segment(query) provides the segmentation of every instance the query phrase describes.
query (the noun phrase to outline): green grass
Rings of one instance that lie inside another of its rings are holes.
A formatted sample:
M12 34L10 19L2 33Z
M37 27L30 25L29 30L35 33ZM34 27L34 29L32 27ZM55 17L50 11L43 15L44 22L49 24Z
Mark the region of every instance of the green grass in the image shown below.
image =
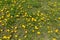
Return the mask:
M0 40L59 40L60 38L60 0L0 0Z

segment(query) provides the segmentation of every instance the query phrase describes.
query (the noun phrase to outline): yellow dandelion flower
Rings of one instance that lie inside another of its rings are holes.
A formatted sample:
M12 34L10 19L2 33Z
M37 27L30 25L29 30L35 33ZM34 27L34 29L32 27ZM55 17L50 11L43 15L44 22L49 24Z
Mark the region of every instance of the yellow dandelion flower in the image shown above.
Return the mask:
M21 3L20 5L17 7L21 7Z
M26 35L23 37L26 38L28 36Z
M17 31L18 30L14 30L15 34Z
M12 35L10 35L6 37L8 38L9 40L11 36Z
M17 26L14 28L17 29Z
M13 18L13 16L10 17Z
M37 34L40 35L42 33L38 31Z
M22 3L23 3L27 1L23 0Z
M17 39L20 40L22 39Z
M7 36L3 36L3 39L7 39Z
M54 31L51 30L49 31L48 32L48 33L52 33Z
M38 16L40 16L38 12L37 15Z
M4 16L0 17L3 18L4 18Z
M23 25L21 26L24 28L27 26Z
M7 14L9 11L6 11Z
M1 38L0 40L2 40Z
M2 23L2 27L3 26L6 24Z
M32 6L30 5L28 5L28 8L32 8Z
M35 30L32 30L32 32L35 32Z
M41 16L45 14L41 13Z
M45 20L44 16L43 18L42 16L41 20Z
M15 35L15 37L18 37L18 35Z
M58 40L55 38L51 39L54 40Z
M27 33L27 31L24 32Z
M9 14L8 12L7 17L10 17L10 13Z
M10 32L15 32L13 30Z
M32 21L36 21L36 19L34 18L32 18Z
M51 33L51 31L48 31L48 33Z
M53 6L57 6L55 3Z
M16 15L16 17L19 17L19 15Z
M3 9L0 11L3 12Z
M60 20L60 17L58 17L58 20Z
M25 12L24 16L27 16L27 12Z
M15 3L16 3L16 0L12 1Z
M6 21L9 19L4 19Z
M56 34L59 30L57 29L55 30Z
M0 29L1 32L4 30Z
M36 25L35 28L35 29L39 29Z
M9 32L11 30L8 29L5 31Z
M0 20L1 23L3 21L1 20Z
M10 39L10 37L6 37L9 39Z

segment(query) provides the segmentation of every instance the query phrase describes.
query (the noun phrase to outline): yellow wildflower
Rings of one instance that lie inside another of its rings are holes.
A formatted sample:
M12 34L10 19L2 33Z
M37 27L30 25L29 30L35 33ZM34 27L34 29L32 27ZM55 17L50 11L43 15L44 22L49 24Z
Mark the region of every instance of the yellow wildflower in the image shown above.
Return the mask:
M48 31L48 33L52 33L54 31L49 30L51 31Z
M28 36L26 35L23 37L26 38Z
M60 17L58 17L58 20L60 20Z
M37 16L40 16L39 12L38 14L37 12Z
M58 40L55 38L51 39L54 40Z
M37 34L40 35L41 34L38 30Z
M35 32L33 29L32 32Z
M32 8L32 6L30 5L28 5L28 8Z
M22 3L23 3L27 1L23 0Z
M7 17L10 17L10 13L9 14L8 12Z
M8 38L9 40L11 36L12 35L10 35L6 37Z
M13 18L13 16L10 17Z
M3 18L4 18L4 16L0 17Z
M7 14L9 11L6 11Z
M27 31L24 32L27 33Z
M21 26L24 28L27 26L23 25Z
M13 30L10 32L15 32Z
M16 3L16 0L12 1L15 3Z
M0 40L2 40L1 38Z
M4 19L6 21L9 19Z
M4 30L0 29L1 32Z
M3 39L7 39L7 36L3 36Z
M17 26L14 28L17 29Z
M16 17L19 17L19 15L16 15Z
M36 21L36 19L34 18L32 18L32 21Z
M42 16L41 20L45 20L44 16L43 18Z
M0 20L1 23L3 21L1 20Z
M18 35L15 35L15 37L18 37Z
M48 33L51 33L51 31L48 31Z
M18 30L14 30L15 34L17 31Z
M36 27L35 25L35 29L38 29L37 25Z
M17 39L20 40L22 39Z
M59 30L57 29L55 30L56 34Z
M2 23L2 27L3 26L6 24Z
M25 12L24 16L27 16L27 12Z
M3 8L1 11L3 12Z
M45 14L41 13L41 16Z
M9 32L11 30L8 29L5 31Z

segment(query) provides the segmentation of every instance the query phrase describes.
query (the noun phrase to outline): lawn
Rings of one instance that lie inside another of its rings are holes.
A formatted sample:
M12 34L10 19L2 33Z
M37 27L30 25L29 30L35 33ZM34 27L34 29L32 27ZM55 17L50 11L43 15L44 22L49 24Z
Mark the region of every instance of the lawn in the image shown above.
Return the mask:
M0 0L0 40L60 40L60 0Z

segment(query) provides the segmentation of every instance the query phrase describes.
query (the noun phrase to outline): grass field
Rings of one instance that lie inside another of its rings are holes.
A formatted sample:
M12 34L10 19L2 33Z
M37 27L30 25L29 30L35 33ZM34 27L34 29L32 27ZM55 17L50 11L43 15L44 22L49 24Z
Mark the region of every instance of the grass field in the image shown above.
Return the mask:
M0 40L60 40L60 0L0 0Z

